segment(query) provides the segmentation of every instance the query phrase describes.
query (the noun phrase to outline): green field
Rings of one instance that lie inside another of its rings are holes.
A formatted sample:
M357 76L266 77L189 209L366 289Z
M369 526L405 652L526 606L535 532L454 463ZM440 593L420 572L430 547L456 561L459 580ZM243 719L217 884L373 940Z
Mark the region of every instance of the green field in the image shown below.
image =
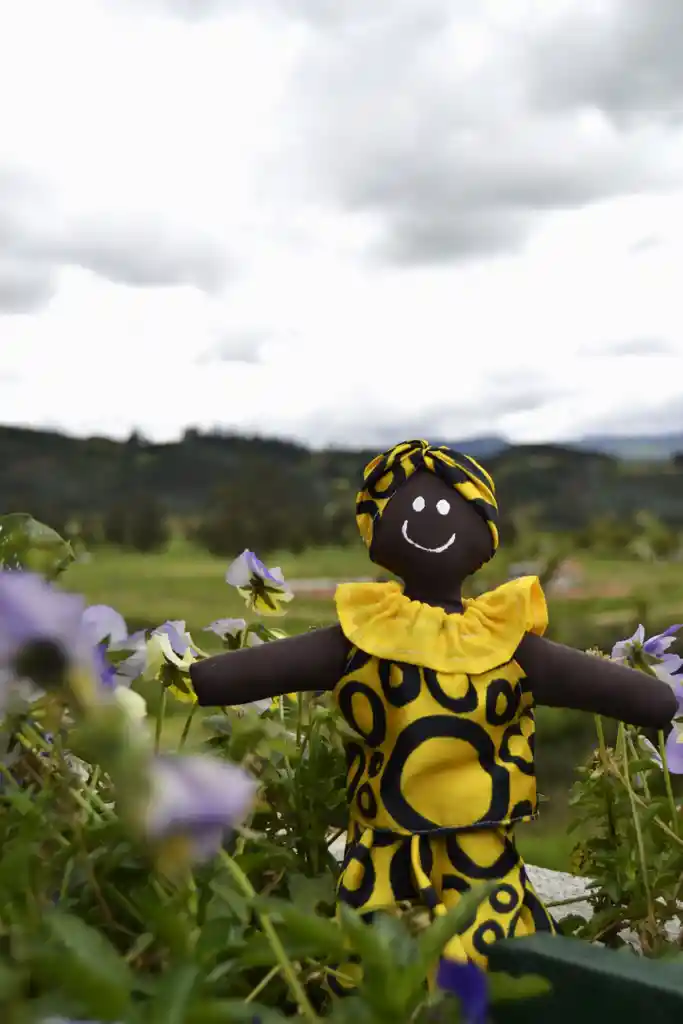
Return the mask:
M123 614L131 628L152 627L168 619L184 619L199 645L214 651L218 643L212 633L201 632L216 617L244 616L244 605L238 594L224 582L226 562L180 543L164 554L148 555L98 549L89 561L73 565L65 575L64 586L84 594L89 603L109 603ZM628 634L624 631L644 618L654 629L682 619L683 609L683 566L673 563L654 566L632 561L597 560L579 559L583 571L582 594L573 598L550 598L550 616L561 631L557 638L577 645L593 643L593 630L599 630L612 641ZM570 742L557 747L562 763L559 777L565 781L553 782L550 804L544 804L540 821L519 828L520 847L530 863L567 870L572 843L566 829L566 792L576 763L583 755ZM338 579L371 576L376 571L362 545L347 550L331 548L312 551L296 556L278 552L266 559L267 566L279 565L289 580ZM269 620L291 633L334 622L334 607L331 597L296 596L285 617ZM556 730L564 728L562 710L542 708L539 713L539 740L554 757ZM179 738L186 706L174 706L164 728L164 746L172 748ZM197 745L203 737L200 714L192 726L189 747ZM505 563L501 558L495 576L489 572L490 585L502 582Z
M169 619L185 619L191 632L199 632L215 618L244 614L244 604L234 590L225 583L226 561L180 544L167 553L147 555L99 549L89 561L73 565L64 576L64 587L83 593L89 602L110 604L133 623L158 624ZM288 579L348 578L371 575L373 568L364 549L360 547L348 550L322 549L299 557L276 553L266 560L269 566L279 565ZM285 618L287 631L298 632L312 625L330 623L334 615L332 601L301 598L294 599Z

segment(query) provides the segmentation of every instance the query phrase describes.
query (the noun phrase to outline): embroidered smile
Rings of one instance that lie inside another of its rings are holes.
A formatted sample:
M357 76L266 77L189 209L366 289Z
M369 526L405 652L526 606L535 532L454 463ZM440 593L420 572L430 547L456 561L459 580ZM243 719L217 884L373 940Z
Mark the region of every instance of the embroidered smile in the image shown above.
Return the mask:
M407 542L420 550L431 553L441 553L448 549L454 542L456 538L455 532L445 543L437 547L427 547L420 544L411 538L408 533L408 520L405 520L402 529L402 535Z

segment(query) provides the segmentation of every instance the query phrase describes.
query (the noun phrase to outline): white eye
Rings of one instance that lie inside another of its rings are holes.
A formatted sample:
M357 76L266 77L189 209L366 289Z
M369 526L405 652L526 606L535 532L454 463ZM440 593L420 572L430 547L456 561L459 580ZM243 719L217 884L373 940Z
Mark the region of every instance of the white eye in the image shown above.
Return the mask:
M449 501L445 499L440 499L436 505L437 511L442 515L447 515L449 512L451 507Z
M417 496L412 503L412 507L414 511L418 512L422 511L425 507L426 502L423 496Z

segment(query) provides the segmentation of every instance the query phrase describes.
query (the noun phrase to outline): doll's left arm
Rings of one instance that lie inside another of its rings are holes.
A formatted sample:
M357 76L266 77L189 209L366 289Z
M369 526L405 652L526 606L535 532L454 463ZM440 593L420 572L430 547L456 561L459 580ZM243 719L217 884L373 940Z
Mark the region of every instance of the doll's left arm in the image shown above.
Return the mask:
M529 680L535 701L540 705L580 710L613 718L631 725L667 730L677 711L677 701L671 687L664 682L641 672L615 663L608 659L593 656L527 632L517 649L515 658Z

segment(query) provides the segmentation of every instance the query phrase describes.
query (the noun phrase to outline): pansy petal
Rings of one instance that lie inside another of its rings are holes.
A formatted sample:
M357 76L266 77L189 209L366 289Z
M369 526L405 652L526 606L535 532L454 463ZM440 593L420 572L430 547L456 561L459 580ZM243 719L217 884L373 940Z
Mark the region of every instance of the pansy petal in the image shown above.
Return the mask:
M674 728L669 735L666 741L665 748L666 760L669 771L673 774L678 775L683 775L683 731Z
M216 620L203 629L206 632L212 632L216 635L222 638L226 636L235 636L246 628L246 620L239 618L225 618Z
M250 576L261 580L277 582L265 565L253 552L249 551L246 554L246 562L250 572Z
M468 1024L487 1024L489 998L486 975L483 970L471 961L463 962L442 958L437 971L437 985L442 989L456 996L459 1000L462 1020Z
M101 604L87 607L83 614L83 627L94 645L102 643L106 640L114 644L120 644L127 640L128 634L126 623L122 615L110 606Z
M157 841L183 836L192 841L195 854L199 859L205 859L217 852L225 832L241 823L251 807L256 791L256 783L242 769L215 758L199 755L183 757L162 756L155 759L152 770L152 792L147 811L146 828L151 838Z
M663 768L663 761L659 751L650 740L640 734L638 738L643 751L660 769Z
M225 578L227 583L236 587L244 587L248 586L251 574L247 556L252 553L245 549L230 565L227 570Z

